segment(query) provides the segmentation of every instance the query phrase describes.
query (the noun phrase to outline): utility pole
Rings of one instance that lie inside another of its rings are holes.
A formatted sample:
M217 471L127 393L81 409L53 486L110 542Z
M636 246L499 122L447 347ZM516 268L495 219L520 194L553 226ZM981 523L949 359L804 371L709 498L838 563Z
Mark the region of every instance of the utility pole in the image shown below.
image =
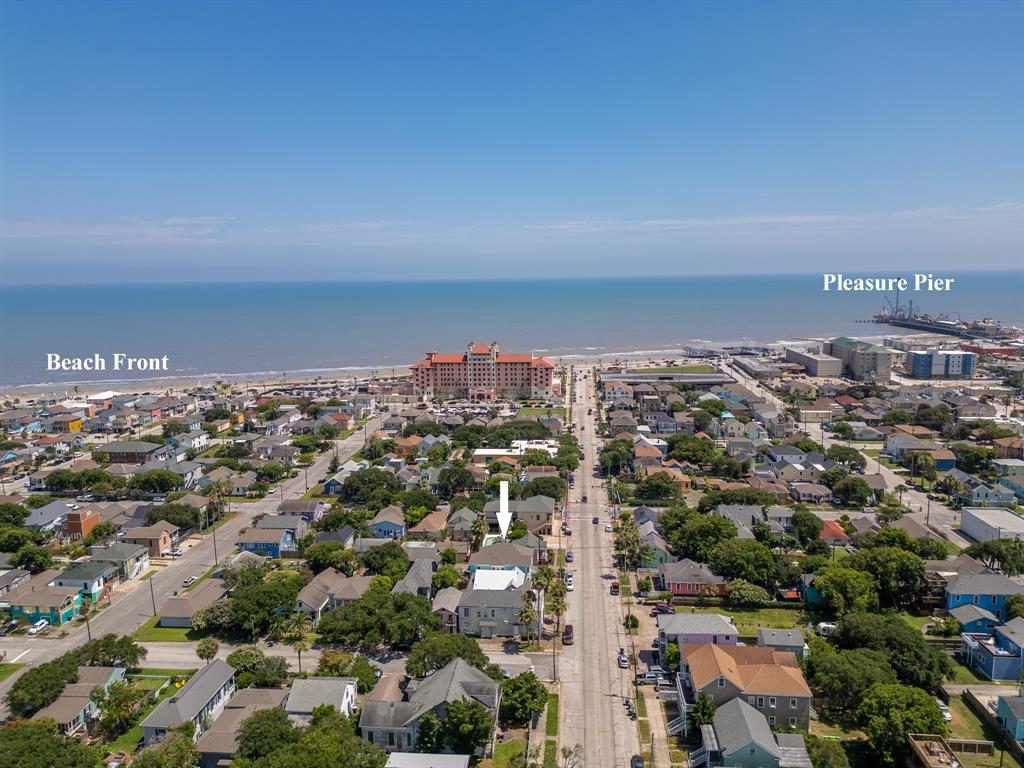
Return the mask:
M155 600L155 593L153 583L155 576L148 579L149 583L151 595L151 600L154 618L157 614L157 610Z
M215 564L219 562L219 556L217 547L216 534L216 526L214 526L212 530L212 536L213 544L215 559Z

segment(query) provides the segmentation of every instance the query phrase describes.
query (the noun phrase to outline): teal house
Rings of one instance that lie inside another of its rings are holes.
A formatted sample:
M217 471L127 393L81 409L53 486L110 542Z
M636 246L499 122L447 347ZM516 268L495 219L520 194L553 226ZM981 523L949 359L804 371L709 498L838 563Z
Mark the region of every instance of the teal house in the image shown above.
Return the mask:
M712 724L700 726L702 746L690 754L689 765L693 768L777 768L811 768L811 763L801 734L773 734L764 715L743 700L738 698L721 705L715 712Z
M8 596L11 617L15 619L26 619L30 624L44 618L53 626L59 626L73 620L81 611L83 597L79 588L72 586L55 586L45 583L35 586L30 582L23 587L16 590Z

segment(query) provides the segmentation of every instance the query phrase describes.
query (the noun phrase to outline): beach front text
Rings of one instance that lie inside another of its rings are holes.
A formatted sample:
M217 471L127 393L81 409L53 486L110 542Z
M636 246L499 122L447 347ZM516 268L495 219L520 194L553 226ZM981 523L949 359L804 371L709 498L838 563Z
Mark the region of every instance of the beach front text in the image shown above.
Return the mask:
M115 353L111 356L108 365L108 359L97 353L86 357L64 357L57 353L46 353L47 371L167 371L168 367L168 356L156 357L135 357L122 353Z

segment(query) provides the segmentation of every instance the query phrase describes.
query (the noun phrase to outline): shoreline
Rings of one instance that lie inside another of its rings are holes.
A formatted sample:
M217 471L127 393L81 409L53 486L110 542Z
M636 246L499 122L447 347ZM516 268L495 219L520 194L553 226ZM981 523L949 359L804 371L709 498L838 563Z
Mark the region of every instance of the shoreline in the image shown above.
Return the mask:
M64 382L45 382L21 385L0 385L0 399L30 400L64 395L70 399L113 389L121 389L130 392L154 391L170 393L179 392L220 382L249 389L270 389L284 385L313 385L326 382L351 383L372 376L387 378L404 378L412 375L408 368L411 363L393 366L318 368L295 371L298 377L267 376L271 371L193 375L188 374L134 379L77 380ZM604 351L599 347L563 354L551 353L547 350L533 350L552 358L561 365L597 365L626 361L636 364L649 364L668 357L689 358L681 346L675 347ZM690 339L685 346L693 348L715 348L744 345L774 348L789 344L822 341L828 336L797 336L786 339L769 341L750 339L715 341L704 339ZM872 335L858 338L880 344L884 336ZM918 332L886 334L911 337L933 335Z

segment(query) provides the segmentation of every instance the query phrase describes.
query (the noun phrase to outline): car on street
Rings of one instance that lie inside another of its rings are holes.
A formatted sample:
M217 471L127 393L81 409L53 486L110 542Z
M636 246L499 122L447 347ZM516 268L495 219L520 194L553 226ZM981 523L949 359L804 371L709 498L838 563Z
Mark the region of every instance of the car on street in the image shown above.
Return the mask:
M598 516L594 516L592 519L592 524L596 525L599 524L599 518Z
M586 504L588 503L588 497L585 495L581 497L581 503Z
M566 563L570 563L574 561L574 557L573 552L572 550L568 550L566 554Z
M267 494L273 494L277 492L277 487L272 487L268 489Z
M645 768L645 763L644 758L640 755L633 755L630 761L629 768Z
M566 574L565 578L565 582L567 591L574 591L574 577L571 572Z
M563 645L572 645L574 641L574 636L573 625L567 624L563 630L562 641Z
M660 614L670 614L675 613L675 609L672 605L663 603L659 603L652 608L651 615L656 616Z
M625 654L620 652L620 653L617 657L617 663L620 669L624 669L628 668L629 662L628 658Z
M166 502L166 496L160 495L158 495L153 497L152 501L155 503L160 504Z
M170 550L170 555L174 557L181 557L184 553L182 549L177 547Z
M183 581L182 584L183 587L188 587L197 582L199 580L194 576L190 576Z
M610 585L610 595L616 596L620 594L620 585L618 581L613 581Z
M605 532L611 532L613 531L613 527L611 523L606 523L604 528Z
M28 631L28 635L34 635L38 634L46 629L50 626L48 621L45 619L40 619L31 625Z
M15 620L11 620L0 626L0 636L5 636L7 635L19 626L19 622Z

